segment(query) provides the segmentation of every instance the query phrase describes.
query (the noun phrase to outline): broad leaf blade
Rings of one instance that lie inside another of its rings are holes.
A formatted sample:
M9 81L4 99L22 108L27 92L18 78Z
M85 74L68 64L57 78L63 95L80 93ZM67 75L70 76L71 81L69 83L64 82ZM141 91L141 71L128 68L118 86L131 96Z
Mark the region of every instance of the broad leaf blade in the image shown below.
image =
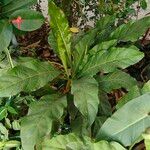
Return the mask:
M37 29L40 28L44 21L44 18L41 13L38 12L33 10L25 9L21 9L16 11L12 14L11 14L9 18L11 19L9 20L17 19L19 15L22 19L22 23L20 25L20 29L18 30L26 31L32 31ZM14 23L12 24L18 29L18 25Z
M70 143L75 142L79 142L82 140L80 139L75 135L73 134L69 134L67 135L59 135L55 137L50 140L45 140L42 146L42 149L45 150L66 150L66 146Z
M108 143L107 141L100 141L96 143L92 143L89 138L85 137L84 136L85 140L84 143L80 138L75 135L76 134L70 133L72 134L64 135L59 135L49 140L45 140L43 143L42 148L42 150L100 150L98 149L107 150L125 150L125 148L120 145L120 144L116 142L112 142Z
M58 53L61 60L63 64L64 68L66 72L67 73L68 73L67 68L67 63L68 59L70 62L71 58L71 49L70 51L71 44L70 40L71 38L71 34L69 28L68 22L63 12L52 2L51 3L50 1L49 6L50 23L54 37L56 37L57 45L57 53Z
M124 145L125 146L130 146L145 130L150 124L150 118L149 114L150 110L150 103L149 98L150 100L150 95L148 94L146 94L136 98L129 102L112 115L112 117L106 120L106 121L103 125L99 131L97 135L97 140L104 139L109 140L113 140L118 141Z
M29 115L25 117L22 121L21 126L21 139L23 147L26 150L34 150L34 147L38 141L42 140L45 136L49 134L51 130L52 124L53 121L60 118L63 114L63 111L67 104L66 99L65 97L60 98L57 96L49 95L51 96L46 96L42 98L39 102L34 102L36 103L31 104L30 108Z
M130 22L126 24L124 24L120 26L111 34L110 38L113 39L117 39L121 41L131 41L133 42L138 40L138 38L139 38L143 35L144 35L147 29L149 28L150 24L150 17L148 16L134 22Z
M99 81L100 86L104 91L108 93L115 89L124 88L128 89L129 91L129 89L137 84L136 80L133 78L128 74L120 70L116 70L118 71L115 71L98 79Z
M112 72L118 68L122 68L123 69L138 62L139 61L144 57L144 54L137 49L136 47L132 46L128 48L118 48L114 47L112 48L108 51L101 51L97 53L88 59L87 63L85 65L82 70L80 74L80 76L88 75L88 76L92 75L91 76L95 75L98 71L102 71L106 73L111 72Z
M59 71L54 68L49 63L45 62L35 61L36 62L32 63L31 68L23 66L24 65L19 65L9 70L4 74L1 76L0 81L0 97L8 97L16 94L22 91L29 92L34 91L42 87L48 83L50 81L51 81L59 75Z
M72 86L71 91L74 96L74 103L75 105L86 119L87 119L89 127L94 122L98 109L99 100L98 97L98 87L97 83L94 78L80 78L82 79L72 81Z
M114 16L106 16L102 18L96 23L96 28L92 29L86 33L84 34L82 38L79 38L78 42L75 46L75 49L73 55L74 53L74 67L73 65L74 73L76 74L78 73L80 68L85 64L87 58L87 54L93 52L89 49L92 45L93 47L93 44L100 43L102 42L102 38L100 37L101 35L107 33L104 31L109 29L108 28L112 26L114 24L115 20ZM96 49L95 47L94 49ZM108 34L107 35L108 37ZM104 40L104 37L103 38ZM106 46L106 43L105 44Z

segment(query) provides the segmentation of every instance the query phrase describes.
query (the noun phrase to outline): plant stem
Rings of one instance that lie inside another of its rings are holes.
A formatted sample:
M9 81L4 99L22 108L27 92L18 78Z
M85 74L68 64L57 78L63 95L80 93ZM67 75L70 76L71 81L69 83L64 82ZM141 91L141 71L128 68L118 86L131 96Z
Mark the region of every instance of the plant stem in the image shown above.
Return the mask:
M9 51L7 47L5 50L5 52L7 56L7 58L12 69L13 68L14 68L13 62Z
M71 83L72 80L70 78L67 82L66 88L65 89L65 93L68 93L70 91Z

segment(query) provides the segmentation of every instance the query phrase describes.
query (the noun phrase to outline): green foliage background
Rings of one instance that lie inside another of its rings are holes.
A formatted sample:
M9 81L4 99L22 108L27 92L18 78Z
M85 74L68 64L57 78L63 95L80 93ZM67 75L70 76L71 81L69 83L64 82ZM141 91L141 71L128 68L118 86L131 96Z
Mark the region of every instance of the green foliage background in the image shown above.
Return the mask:
M44 21L42 13L26 8L37 2L33 0L24 1L18 0L15 2L12 0L7 1L3 0L1 3L0 24L0 46L1 58L4 54L9 65L0 68L0 140L0 149L8 149L12 148L28 150L97 150L101 149L108 150L120 150L131 149L135 144L144 139L147 150L149 146L150 108L150 82L140 84L135 78L129 75L126 69L144 59L144 53L139 49L138 42L150 26L150 16L137 20L130 20L128 14L131 10L131 5L136 1L126 1L122 10L118 9L122 3L120 1L100 1L99 5L94 6L99 10L100 19L96 22L94 27L84 31L78 32L78 28L73 28L76 32L70 29L72 26L69 17L74 15L65 7L66 1L61 2L55 1L49 1L50 30L48 39L47 39L54 52L60 60L57 64L51 61L44 61L37 58L29 57L18 57L12 59L11 45L14 46L13 40L16 36L16 32L25 31L32 31L40 28ZM124 89L125 93L116 105L110 105L108 94L117 89ZM19 30L12 21L20 16L23 21ZM146 2L142 0L138 2L142 8L146 10ZM81 7L90 1L78 1L77 5ZM69 1L70 9L75 1ZM128 19L127 23L123 22Z

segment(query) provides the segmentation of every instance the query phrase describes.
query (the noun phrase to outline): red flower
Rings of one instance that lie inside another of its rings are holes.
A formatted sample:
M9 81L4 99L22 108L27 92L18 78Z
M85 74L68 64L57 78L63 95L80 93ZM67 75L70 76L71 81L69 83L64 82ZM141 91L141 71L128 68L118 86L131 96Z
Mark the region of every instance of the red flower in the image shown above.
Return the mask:
M19 15L18 18L13 20L12 21L13 24L17 24L18 29L22 28L21 27L21 24L23 21L21 17Z

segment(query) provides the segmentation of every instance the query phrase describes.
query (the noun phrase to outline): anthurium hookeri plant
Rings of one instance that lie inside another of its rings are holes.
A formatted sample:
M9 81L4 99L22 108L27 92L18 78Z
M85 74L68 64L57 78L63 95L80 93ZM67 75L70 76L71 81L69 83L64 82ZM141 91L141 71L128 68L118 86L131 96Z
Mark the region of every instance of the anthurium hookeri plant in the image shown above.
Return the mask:
M64 14L53 2L49 2L49 10L51 30L49 36L49 42L54 51L60 59L61 63L49 62L45 62L32 58L25 57L19 58L13 68L1 72L0 79L0 98L13 99L14 103L17 97L23 97L29 95L37 99L30 102L27 115L21 118L20 137L23 150L60 150L97 150L101 149L106 150L124 150L134 145L150 125L150 94L148 94L150 90L150 84L149 82L139 87L137 81L123 70L124 69L140 61L145 55L136 47L135 43L145 32L150 25L150 16L137 21L129 22L118 27L116 25L114 16L106 16L100 19L93 28L84 34L77 35L72 33ZM128 93L124 95L113 110L109 103L107 93L120 88L124 88ZM50 88L54 89L50 93Z

